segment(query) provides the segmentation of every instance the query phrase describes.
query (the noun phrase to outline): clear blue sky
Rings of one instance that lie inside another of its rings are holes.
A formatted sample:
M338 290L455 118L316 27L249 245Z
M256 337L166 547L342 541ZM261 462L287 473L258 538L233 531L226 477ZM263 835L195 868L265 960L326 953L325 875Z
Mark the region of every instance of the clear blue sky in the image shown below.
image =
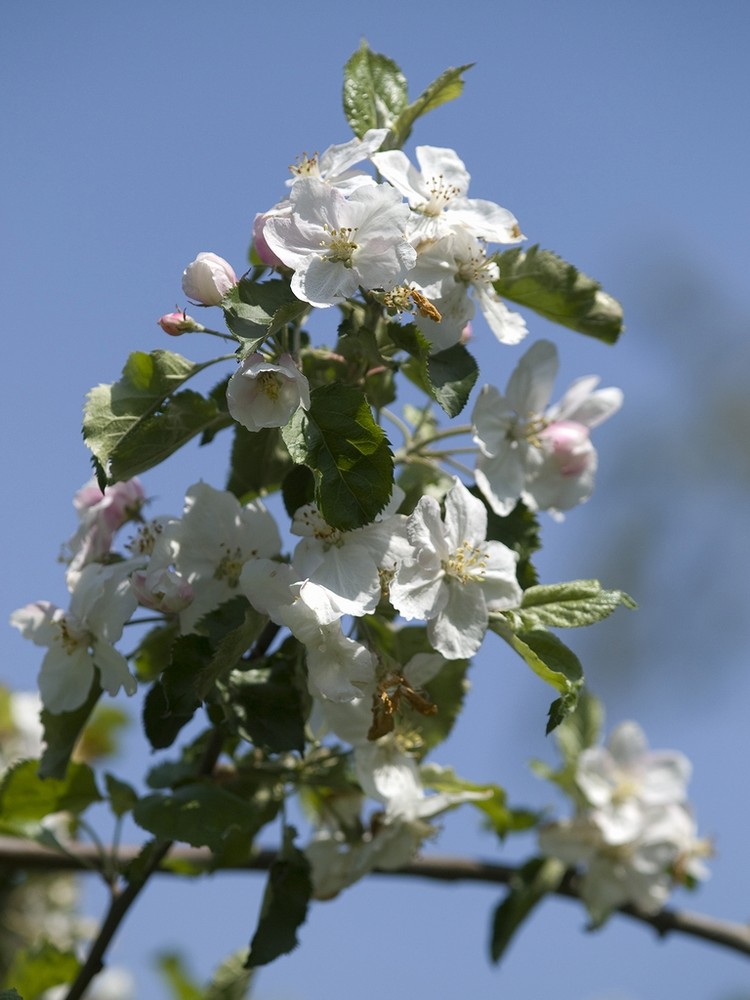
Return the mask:
M636 716L656 747L679 747L695 761L692 791L702 831L718 839L713 878L698 895L676 902L742 922L750 917L748 754L747 492L750 482L748 402L748 126L750 8L743 2L561 2L373 3L358 9L348 0L263 5L256 2L10 4L1 32L0 270L4 357L1 399L6 462L3 613L34 599L67 601L57 552L75 526L70 498L90 472L80 435L81 400L93 384L115 380L129 351L168 347L199 357L199 339L167 343L155 319L181 304L180 271L200 250L213 250L243 268L253 215L277 202L294 157L350 137L340 107L341 69L362 36L401 65L415 94L447 66L474 62L463 97L419 122L415 142L455 147L472 173L472 194L510 207L527 235L596 276L624 305L628 332L614 350L530 318L531 337L552 336L562 355L561 391L572 377L595 372L625 390L626 406L598 435L601 477L594 499L560 525L544 520L544 581L590 576L633 589L643 608L572 640L594 689L607 697L610 723ZM567 1000L747 1000L747 965L706 945L655 940L646 930L617 919L595 937L582 934L583 914L567 903L550 903L525 930L498 971L484 957L493 890L374 880L312 910L298 951L259 974L258 1000L337 1000L460 995ZM550 693L491 640L475 664L469 710L438 762L453 762L465 776L502 783L514 802L542 805L554 797L525 770L530 756L553 757L542 730ZM114 958L134 969L142 996L160 1000L149 962L157 946L184 947L200 975L251 935L259 903L261 878L234 876L179 886L163 881L149 887L115 944ZM157 511L179 512L185 488L199 477L223 485L222 449L190 449L143 479ZM0 633L2 681L32 687L40 652L9 629ZM473 815L453 815L438 849L500 857L491 839L476 833ZM516 356L477 324L477 350L485 380L503 386ZM502 857L524 857L532 846L509 843ZM112 769L129 777L126 761Z

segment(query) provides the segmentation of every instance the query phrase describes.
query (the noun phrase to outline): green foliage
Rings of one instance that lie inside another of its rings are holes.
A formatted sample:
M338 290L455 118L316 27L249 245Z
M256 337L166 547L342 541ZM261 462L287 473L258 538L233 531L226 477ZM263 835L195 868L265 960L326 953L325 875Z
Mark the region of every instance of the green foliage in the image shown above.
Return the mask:
M399 115L407 107L407 82L402 72L394 61L383 55L372 52L364 39L358 50L351 56L344 68L343 101L344 113L355 135L360 139L369 129L386 127L391 128Z
M478 487L474 486L469 490L472 494L482 500L486 507L488 517L487 538L499 541L518 554L519 558L516 575L520 586L525 589L534 587L538 582L538 577L530 559L541 547L539 522L537 516L520 501L508 515L501 517L490 508Z
M237 423L230 461L230 472L226 487L244 504L260 496L278 489L286 476L294 466L283 440L279 427L263 428L253 433Z
M515 248L493 255L499 266L501 276L494 283L495 290L506 299L532 309L547 319L610 344L615 343L623 329L622 307L614 298L602 291L600 283L584 274L552 252L541 249L535 245L526 250Z
M41 778L63 779L73 750L103 692L96 679L85 702L78 708L72 711L55 714L44 708L41 715L44 734L45 746L39 765L39 774Z
M517 630L541 628L570 628L590 625L607 618L619 605L631 609L636 607L635 602L624 592L617 590L604 590L598 580L581 580L551 585L529 587L525 592L520 608L506 614Z
M148 354L139 351L130 355L118 383L94 387L88 395L84 410L83 435L105 480L114 481L127 479L160 463L194 436L207 428L219 413L215 402L189 390L178 393L178 389L190 378L214 362L194 364L180 355L162 350L156 350Z
M270 869L258 925L250 945L250 951L245 967L251 969L269 963L279 956L293 950L298 944L296 932L306 919L308 906L312 893L310 866L305 855L292 844L297 831L288 826L285 830L283 848Z
M335 384L316 388L311 394L311 405L308 411L298 410L282 433L294 461L309 467L316 476L315 499L322 516L332 526L345 531L370 523L385 506L391 494L393 477L393 460L385 433L375 422L363 392L355 388Z
M510 880L508 891L506 896L496 909L493 916L490 947L490 956L493 962L497 963L506 951L512 937L534 908L545 896L558 888L565 873L565 867L561 861L549 858L533 858L524 864Z
M344 70L343 104L345 115L356 136L361 138L368 129L387 127L391 133L380 148L385 149L400 148L408 138L415 121L424 114L459 96L463 89L462 75L472 64L446 70L424 90L414 102L408 104L406 79L397 64L386 56L372 52L364 39L358 51L349 59Z
M171 661L147 696L144 708L144 728L153 748L163 748L171 745L182 727L191 719L195 711L210 694L216 682L231 670L259 635L266 621L265 617L256 612L243 596L238 596L204 617L197 626L202 634L195 633L179 636L171 646Z
M562 694L551 706L547 732L551 732L575 707L583 680L583 672L579 659L554 634L543 628L528 629L514 632L502 613L490 613L489 628L504 639L524 660L539 677Z
M243 278L227 292L222 301L225 319L228 327L240 343L237 353L240 359L258 349L265 339L303 315L309 307L294 296L287 281L275 280L260 283L249 279Z
M110 773L105 773L104 777L107 794L111 808L116 817L120 817L131 811L137 801L138 796L134 788L127 783L117 778Z
M0 786L0 830L6 833L22 835L35 833L38 823L51 813L66 811L77 815L102 798L96 786L93 772L88 765L80 763L70 763L64 778L40 778L38 771L38 761L26 760L15 765L7 771Z
M23 1000L23 997L19 994L15 988L11 988L6 990L7 989L0 990L0 1000Z
M289 639L278 653L246 668L233 670L226 681L220 684L221 700L231 730L254 745L275 753L292 750L303 752L305 744L305 720L309 707L302 662L304 654L302 647L296 640Z
M157 957L157 966L171 992L173 1000L247 1000L253 972L244 968L245 950L232 953L216 968L210 981L206 987L201 987L195 978L189 971L182 955L172 951L160 953Z
M485 816L494 832L503 839L508 833L521 831L535 825L538 816L527 810L513 810L508 807L506 791L496 784L477 784L458 777L452 768L433 765L423 765L419 772L425 786L437 792L453 794L470 793L476 794L476 798L468 800L468 804L480 810Z
M463 410L478 377L479 370L473 357L461 343L437 353L431 353L431 344L413 324L402 327L393 326L390 331L393 344L411 354L411 359L402 366L404 373L423 391L438 403L450 418L454 418Z
M585 798L578 788L575 779L579 757L584 750L597 744L602 732L604 717L603 707L596 697L584 688L580 693L575 710L567 715L555 731L555 739L563 761L561 768L555 769L541 761L533 761L531 767L537 775L556 784L569 796L583 807L587 805Z
M179 840L197 847L204 846L220 854L234 834L241 837L249 848L255 835L269 819L266 800L256 800L227 790L207 778L180 786L170 795L158 793L142 797L133 808L133 817L137 824L160 840Z
M21 952L15 956L7 977L14 985L14 989L0 993L0 997L16 998L20 995L25 1000L39 1000L46 991L56 986L72 982L82 966L73 952L61 949L49 942L44 942Z

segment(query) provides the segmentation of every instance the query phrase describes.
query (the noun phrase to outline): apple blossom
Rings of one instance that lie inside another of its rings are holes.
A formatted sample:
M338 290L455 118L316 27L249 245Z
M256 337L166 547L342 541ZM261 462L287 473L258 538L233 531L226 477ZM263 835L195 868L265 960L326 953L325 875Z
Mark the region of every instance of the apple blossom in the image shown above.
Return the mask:
M130 674L126 658L113 647L137 604L128 579L132 566L125 561L111 566L86 565L78 576L73 590L69 609L65 611L46 601L40 601L16 610L11 616L10 623L36 644L48 647L39 675L39 687L44 706L54 714L75 710L86 700L96 673L103 688L113 696L122 687L129 695L136 691L136 679Z
M218 490L199 481L186 492L184 514L181 519L168 522L158 539L147 572L172 567L192 588L193 600L180 614L181 632L188 633L194 631L201 617L220 606L240 592L238 588L242 568L248 560L276 555L281 549L281 540L274 519L262 503L257 501L242 506L231 492Z
M317 594L305 595L306 582L299 580L293 567L266 559L254 559L243 567L240 579L242 591L254 607L277 624L284 626L305 646L308 672L308 684L311 694L337 702L347 702L359 697L374 675L375 661L371 652L363 645L343 635L338 619L339 615L331 612L327 602L316 599Z
M157 322L164 332L171 336L179 336L188 332L200 332L206 329L204 326L197 322L183 311L176 311L162 316Z
M351 167L369 157L381 146L389 131L387 128L368 129L361 139L355 138L343 144L331 145L321 154L303 155L298 162L290 167L293 177L285 183L291 187L299 177L315 177L347 194L363 185L372 185L376 182L371 176L363 171L352 171Z
M79 518L79 528L63 547L67 557L68 567L66 578L70 589L74 585L82 568L89 563L102 560L109 555L113 539L117 530L130 520L138 519L146 498L140 481L135 478L108 486L102 491L93 477L74 496L73 503Z
M308 380L297 367L289 354L282 354L276 363L269 362L259 353L252 353L243 359L239 367L230 379L227 388L227 401L229 412L235 420L250 431L256 431L262 428L285 426L298 408L308 409L310 405L310 393Z
M409 280L415 283L441 316L439 322L418 312L414 320L438 352L460 341L478 305L490 329L501 343L516 344L526 336L527 328L523 317L509 309L495 291L493 284L500 276L497 263L487 258L484 245L466 230L457 229L420 249L415 266L409 275Z
M356 294L359 288L376 289L398 283L415 262L417 253L403 235L410 210L390 184L360 186L346 197L337 189L314 177L302 177L293 184L290 197L291 214L271 217L264 223L263 236L268 247L287 266L295 270L290 286L297 297L315 306L327 307Z
M614 387L595 391L599 379L590 376L576 381L558 404L547 408L558 365L556 348L550 341L539 341L526 351L509 379L504 397L494 386L484 386L473 411L474 439L481 451L476 470L476 481L493 510L501 516L507 515L521 498L531 509L548 509L554 516L588 499L592 492L597 462L596 452L589 439L589 431L618 410L622 402L622 392Z
M389 589L391 604L407 619L422 618L427 620L428 638L435 649L450 660L470 657L479 649L487 628L489 611L506 609L519 605L522 593L516 578L517 555L500 542L486 540L487 512L484 505L457 478L445 501L445 518L441 520L439 503L432 496L423 496L406 523L406 533L413 550L411 556L399 565Z
M418 146L415 151L420 170L416 170L402 150L391 150L373 154L371 158L377 169L408 201L413 211L407 232L408 237L418 249L458 229L463 229L473 237L499 243L517 243L523 239L517 221L511 212L491 202L467 198L470 176L464 164L453 149L429 146Z
M182 280L182 288L188 298L197 303L208 306L220 304L224 296L239 281L232 267L226 260L211 252L201 252L184 270Z

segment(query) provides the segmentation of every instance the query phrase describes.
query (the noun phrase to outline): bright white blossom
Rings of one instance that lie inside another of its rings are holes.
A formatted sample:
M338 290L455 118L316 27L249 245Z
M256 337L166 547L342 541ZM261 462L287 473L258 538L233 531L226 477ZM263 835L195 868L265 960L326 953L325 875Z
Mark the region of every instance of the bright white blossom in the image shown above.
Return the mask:
M224 296L239 281L232 267L226 260L211 252L202 252L183 270L182 287L186 296L194 302L208 306L220 304Z
M371 175L363 171L355 171L350 168L372 155L382 144L389 131L385 128L367 130L361 139L355 138L343 144L330 145L322 154L303 155L298 162L290 167L293 177L287 183L290 187L300 178L313 177L339 189L346 195L362 185L373 185L375 182Z
M445 519L441 519L439 503L432 497L423 495L407 522L406 532L413 549L412 556L401 563L390 585L390 600L397 611L407 619L422 618L427 620L428 636L433 647L449 659L468 658L479 649L487 628L489 611L507 609L518 605L523 594L516 579L517 555L500 542L486 540L487 512L484 505L457 479L445 499Z
M275 520L262 503L257 501L242 506L232 493L215 489L207 484L198 482L186 492L183 518L168 523L157 540L148 572L152 573L171 566L192 588L193 600L180 614L181 632L192 632L202 617L240 593L239 582L243 566L249 560L277 555L282 545Z
M440 313L441 319L436 321L425 315L417 314L414 320L437 352L459 342L478 305L490 329L501 343L516 344L528 333L523 317L509 309L496 292L493 283L499 278L499 269L496 262L487 257L484 245L466 230L458 229L421 249L415 266L408 277Z
M591 376L576 380L556 406L547 407L558 366L557 351L550 341L538 341L523 355L508 382L504 396L493 386L484 386L473 412L474 438L481 452L476 471L476 481L493 510L501 516L507 515L521 498L530 509L547 509L554 515L585 501L592 493L597 462L596 452L589 438L589 431L617 411L622 404L622 392L616 388L596 389L599 379Z
M290 194L291 210L288 215L273 216L264 223L263 236L270 250L287 266L295 270L290 286L297 297L315 306L327 307L355 295L359 288L370 289L387 287L400 281L416 260L416 252L404 236L409 209L390 185L359 186L346 197L337 189L314 177L302 177L294 183Z
M16 610L11 616L10 623L36 644L48 647L39 673L39 687L45 708L56 714L74 710L86 700L96 673L103 689L113 696L122 688L130 695L136 691L136 680L130 673L126 658L114 648L114 643L120 638L124 625L137 606L128 578L132 568L127 562L106 566L92 564L84 567L77 579L71 597L70 608L66 611L46 601L40 601Z
M402 150L392 150L373 154L371 158L379 172L408 200L412 213L407 234L409 239L419 250L422 244L431 243L460 228L475 238L502 243L516 243L523 239L516 219L511 212L492 202L467 198L470 176L465 166L453 149L429 146L418 146L415 151L420 170L415 169Z
M247 564L240 575L242 591L254 607L277 624L284 626L306 647L309 689L313 696L326 698L336 702L345 702L360 697L374 676L375 660L371 652L363 645L343 635L337 615L332 613L326 602L317 600L315 594L305 594L305 581L299 581L293 567L266 559L257 559Z
M308 409L310 405L310 392L308 380L297 367L289 354L282 354L276 363L268 362L261 353L252 353L243 359L239 367L230 379L227 388L227 402L229 411L233 418L250 431L256 431L263 428L285 426L298 408Z

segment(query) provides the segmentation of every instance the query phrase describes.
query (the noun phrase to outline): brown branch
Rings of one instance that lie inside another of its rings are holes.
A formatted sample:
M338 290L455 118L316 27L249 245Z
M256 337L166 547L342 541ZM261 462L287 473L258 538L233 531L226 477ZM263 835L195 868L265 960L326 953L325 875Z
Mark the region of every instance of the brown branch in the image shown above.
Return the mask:
M750 956L750 925L738 924L693 912L663 909L655 914L649 914L627 904L615 911L650 926L662 937L673 932L695 937ZM433 881L467 881L493 885L507 885L518 870L512 866L455 857L434 855L423 857L396 872L375 870L372 874L379 876L424 878ZM9 837L0 837L0 861L14 863L19 869L85 872L98 869L102 861L95 845L78 844L70 846L70 855L62 855L39 845ZM153 870L160 874L179 874L169 863L187 864L209 872L214 870L212 853L207 849L182 846L172 850L169 859L158 858ZM276 856L275 850L261 850L247 863L229 866L225 870L267 871ZM556 895L579 900L575 876L569 874L556 891ZM137 847L122 847L119 852L119 861L123 868L140 853Z

